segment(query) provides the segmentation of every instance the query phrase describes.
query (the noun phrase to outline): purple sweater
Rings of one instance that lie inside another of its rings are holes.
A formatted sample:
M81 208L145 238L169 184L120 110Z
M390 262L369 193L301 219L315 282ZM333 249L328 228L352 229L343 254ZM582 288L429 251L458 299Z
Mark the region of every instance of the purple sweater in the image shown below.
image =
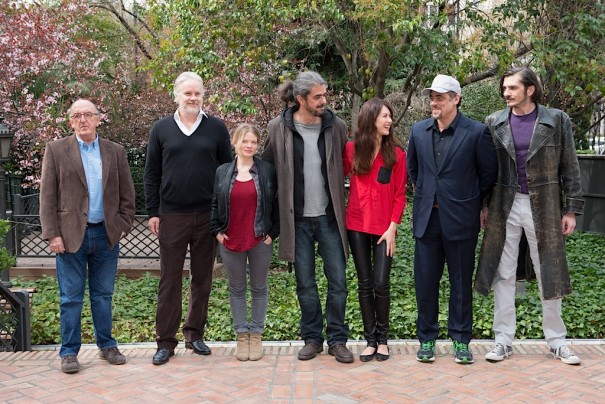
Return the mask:
M519 193L529 194L526 171L526 164L530 142L537 117L538 108L528 114L519 116L511 113L509 119L515 147L517 170L517 174L519 189Z

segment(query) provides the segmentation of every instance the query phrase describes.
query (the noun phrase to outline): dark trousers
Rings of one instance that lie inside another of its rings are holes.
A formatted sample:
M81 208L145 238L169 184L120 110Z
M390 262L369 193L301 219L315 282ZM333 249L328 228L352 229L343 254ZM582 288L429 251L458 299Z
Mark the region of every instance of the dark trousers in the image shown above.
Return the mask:
M461 240L448 240L442 235L438 209L433 209L424 236L416 239L415 248L414 269L416 296L418 309L417 328L418 337L421 343L431 340L437 339L439 330L438 318L439 310L439 288L445 262L447 262L450 286L448 333L452 339L463 343L469 343L472 337L472 284L474 269L475 248L477 241L477 237Z
M386 242L376 243L381 236L349 230L348 236L351 252L355 265L358 278L358 294L364 329L364 336L369 346L376 346L380 344L387 344L389 327L390 295L390 274L392 258L386 255Z
M174 349L178 343L176 336L181 322L182 312L182 274L188 246L190 251L190 283L189 300L187 316L183 328L183 333L186 341L193 341L203 339L204 329L207 319L209 297L211 289L216 240L209 231L210 212L180 213L166 213L161 215L159 235L161 269L156 317L156 340L159 348Z

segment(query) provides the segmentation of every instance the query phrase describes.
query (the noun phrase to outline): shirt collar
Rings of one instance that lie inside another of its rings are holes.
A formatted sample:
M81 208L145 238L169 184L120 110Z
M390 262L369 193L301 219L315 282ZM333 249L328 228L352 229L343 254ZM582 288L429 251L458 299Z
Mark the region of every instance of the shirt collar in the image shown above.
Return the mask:
M451 128L451 130L452 135L455 131L456 131L458 123L459 123L461 114L460 112L457 112L457 115L447 128L446 128L441 132L449 132ZM437 120L435 118L433 121L432 129L435 131L440 132Z
M196 119L196 123L202 122L201 121L203 117L204 117L208 118L208 115L202 110L201 109ZM178 114L179 110L178 107L174 114L174 118L176 122L182 123L179 113Z
M256 159L254 159L252 167L251 166L250 171L258 174L258 170L256 162ZM236 156L233 162L234 166L234 173L238 173L237 164L237 158Z
M78 142L79 147L82 151L82 149L92 148L93 150L98 149L99 145L99 136L95 133L95 138L93 142L89 144L85 142L76 134L76 138Z

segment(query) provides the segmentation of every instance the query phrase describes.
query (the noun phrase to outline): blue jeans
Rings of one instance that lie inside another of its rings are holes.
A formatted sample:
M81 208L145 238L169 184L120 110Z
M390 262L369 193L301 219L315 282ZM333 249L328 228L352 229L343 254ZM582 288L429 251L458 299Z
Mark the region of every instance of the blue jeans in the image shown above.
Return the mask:
M91 310L94 327L95 340L100 349L115 347L117 343L112 336L112 301L117 270L117 265L119 250L119 243L110 249L108 243L106 230L104 226L86 228L83 244L76 253L68 253L58 254L56 258L57 276L60 294L60 326L62 343L59 356L77 355L81 345L81 316L87 273L89 289Z
M301 311L301 337L306 343L310 342L323 343L323 315L316 281L315 254L315 242L318 242L318 252L323 260L324 272L328 282L328 288L326 302L326 331L329 346L346 343L349 332L348 326L344 323L347 294L346 271L346 262L339 230L335 219L328 219L326 215L321 217L304 218L296 222L295 239L295 261L294 265L297 283L297 293Z

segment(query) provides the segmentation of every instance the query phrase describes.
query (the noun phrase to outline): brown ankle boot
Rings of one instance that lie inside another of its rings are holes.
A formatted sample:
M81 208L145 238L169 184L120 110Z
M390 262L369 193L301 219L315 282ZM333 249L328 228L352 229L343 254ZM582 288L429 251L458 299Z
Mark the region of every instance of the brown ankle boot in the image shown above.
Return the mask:
M255 361L261 359L263 355L262 337L260 333L250 333L250 345L249 360Z
M250 333L237 333L237 340L236 355L237 359L241 361L245 361L249 360L250 350Z

